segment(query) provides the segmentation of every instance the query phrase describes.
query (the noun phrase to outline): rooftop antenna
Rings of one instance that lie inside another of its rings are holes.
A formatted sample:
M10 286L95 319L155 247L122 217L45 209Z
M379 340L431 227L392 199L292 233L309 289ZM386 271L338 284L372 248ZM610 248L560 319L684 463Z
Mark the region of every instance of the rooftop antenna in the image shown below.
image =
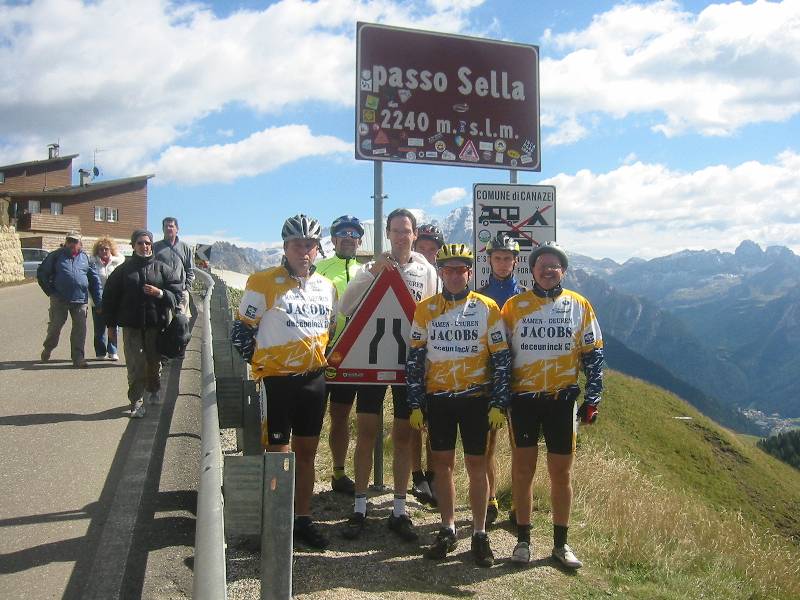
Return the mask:
M99 176L100 172L100 171L96 164L96 157L98 153L102 153L106 150L96 148L94 149L93 158L93 166L92 171L93 179Z

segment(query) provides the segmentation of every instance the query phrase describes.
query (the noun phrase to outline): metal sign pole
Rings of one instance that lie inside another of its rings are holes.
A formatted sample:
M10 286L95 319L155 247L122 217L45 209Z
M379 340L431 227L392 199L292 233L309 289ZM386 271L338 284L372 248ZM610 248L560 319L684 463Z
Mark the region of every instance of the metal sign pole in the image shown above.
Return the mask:
M383 235L382 231L383 217L383 161L373 160L374 170L374 224L373 228L374 256L375 261L383 252ZM377 489L382 489L384 484L383 477L383 408L379 415L379 421L373 457L373 486Z
M513 169L509 171L510 177L509 183L516 184L518 181L518 171L514 169Z
M383 237L382 233L383 213L383 201L384 197L383 190L383 161L373 160L374 170L374 192L373 196L374 202L374 257L377 261L378 256L383 252Z

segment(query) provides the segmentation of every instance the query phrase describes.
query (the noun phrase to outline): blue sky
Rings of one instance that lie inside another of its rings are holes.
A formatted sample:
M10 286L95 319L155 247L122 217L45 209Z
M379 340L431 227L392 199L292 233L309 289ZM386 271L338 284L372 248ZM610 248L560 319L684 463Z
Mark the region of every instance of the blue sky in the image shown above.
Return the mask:
M686 248L733 250L742 239L800 248L800 2L556 2L493 0L357 0L208 2L36 0L0 4L0 164L43 158L48 144L59 140L63 153L81 153L76 166L91 167L95 149L102 180L154 172L149 189L149 226L157 229L162 215L179 216L182 236L191 241L225 240L258 248L278 241L283 219L301 210L327 223L344 212L372 218L372 163L353 159L356 20L513 41L540 46L542 171L519 173L519 182L553 184L558 192L558 240L570 250L598 258L654 257ZM469 203L473 183L508 182L508 172L498 170L389 163L384 164L385 212L400 206L419 209L431 218L444 218L452 209Z

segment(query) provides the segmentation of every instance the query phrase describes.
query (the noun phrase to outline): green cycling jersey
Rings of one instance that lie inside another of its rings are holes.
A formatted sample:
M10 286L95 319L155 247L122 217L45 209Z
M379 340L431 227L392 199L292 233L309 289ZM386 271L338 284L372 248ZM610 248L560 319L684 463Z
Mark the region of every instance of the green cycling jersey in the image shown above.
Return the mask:
M336 255L329 258L324 259L315 263L317 273L329 279L334 285L340 298L341 298L347 285L359 269L361 265L355 258L342 258ZM338 338L342 331L346 322L346 318L341 314L337 315L336 329L330 343L331 345Z

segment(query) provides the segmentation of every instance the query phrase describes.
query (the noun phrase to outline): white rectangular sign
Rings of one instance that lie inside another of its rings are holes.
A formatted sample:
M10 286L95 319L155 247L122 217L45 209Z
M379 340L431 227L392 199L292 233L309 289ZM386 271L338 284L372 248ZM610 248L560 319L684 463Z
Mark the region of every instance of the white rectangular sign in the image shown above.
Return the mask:
M488 284L490 272L489 258L485 250L487 242L501 234L515 239L520 245L520 254L515 273L520 284L530 289L533 283L528 265L528 256L532 250L544 242L556 240L556 186L542 185L500 184L488 184L478 183L473 186L474 242L476 261L473 285L476 290Z

